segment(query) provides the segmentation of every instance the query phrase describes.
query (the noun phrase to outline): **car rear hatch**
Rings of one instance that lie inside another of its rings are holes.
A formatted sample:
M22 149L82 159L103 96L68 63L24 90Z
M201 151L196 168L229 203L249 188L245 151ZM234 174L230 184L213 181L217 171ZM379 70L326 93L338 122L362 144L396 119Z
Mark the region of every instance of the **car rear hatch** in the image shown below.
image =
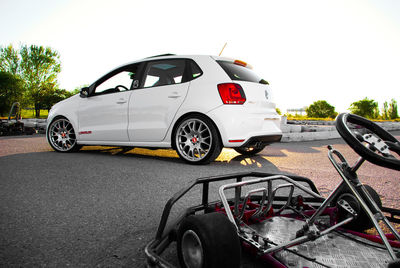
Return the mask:
M234 83L239 84L243 90L246 100L243 105L250 109L254 109L254 113L260 113L267 114L274 118L278 118L279 117L275 109L276 108L275 104L272 100L272 93L268 82L257 75L252 69L250 65L242 61L218 57L214 57L216 61L226 73Z

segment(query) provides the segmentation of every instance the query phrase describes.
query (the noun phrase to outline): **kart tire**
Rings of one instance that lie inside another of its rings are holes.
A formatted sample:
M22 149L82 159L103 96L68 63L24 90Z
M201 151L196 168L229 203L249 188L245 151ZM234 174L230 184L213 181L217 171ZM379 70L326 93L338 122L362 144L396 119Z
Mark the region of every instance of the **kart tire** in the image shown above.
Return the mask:
M242 155L249 156L253 156L257 154L263 150L268 145L262 145L264 146L256 147L251 147L253 146L247 147L241 147L233 148L234 150Z
M180 225L178 230L177 243L177 250L179 262L182 268L222 268L227 267L231 268L240 267L241 257L241 244L235 227L224 214L213 212L213 213L198 215L192 215L184 219Z
M345 225L346 228L352 230L356 231L361 232L367 229L374 227L373 223L372 223L367 214L362 208L356 198L352 195L350 190L347 188L340 193L338 198L336 199L335 203L341 199L345 199L351 205L353 209L355 209L358 215L356 219ZM364 185L365 188L374 201L381 210L382 207L382 203L378 193L369 185ZM343 212L339 209L338 217L338 221L343 220L345 216ZM362 193L361 192L361 196L365 199Z

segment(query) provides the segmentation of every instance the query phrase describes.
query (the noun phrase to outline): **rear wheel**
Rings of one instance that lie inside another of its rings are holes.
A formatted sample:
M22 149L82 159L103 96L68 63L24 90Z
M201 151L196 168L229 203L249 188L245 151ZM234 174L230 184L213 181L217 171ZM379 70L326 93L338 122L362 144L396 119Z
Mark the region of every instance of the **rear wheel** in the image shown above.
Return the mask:
M71 152L79 150L81 146L77 144L76 135L75 131L72 125L68 119L64 118L58 118L53 121L49 126L47 133L47 137L49 143L53 149L59 152Z
M207 268L240 267L241 255L240 241L234 226L224 214L214 212L207 214L190 216L184 219L180 225L178 232L177 249L180 266L184 268Z
M192 164L207 164L217 158L221 151L222 147L218 132L211 120L204 116L200 115L193 115L186 118L179 123L174 133L174 142L176 150L179 156L185 161Z
M242 147L234 148L235 151L243 155L250 156L251 156L255 155L263 150L268 145L262 145L260 146L254 146Z

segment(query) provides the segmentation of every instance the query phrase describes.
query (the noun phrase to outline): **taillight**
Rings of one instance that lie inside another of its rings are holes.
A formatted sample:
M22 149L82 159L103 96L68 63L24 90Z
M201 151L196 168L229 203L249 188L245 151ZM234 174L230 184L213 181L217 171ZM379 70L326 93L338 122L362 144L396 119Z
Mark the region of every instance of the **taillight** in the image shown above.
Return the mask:
M224 104L241 104L245 103L246 99L246 97L242 88L239 84L231 83L226 83L222 84L218 84L218 90L221 98Z

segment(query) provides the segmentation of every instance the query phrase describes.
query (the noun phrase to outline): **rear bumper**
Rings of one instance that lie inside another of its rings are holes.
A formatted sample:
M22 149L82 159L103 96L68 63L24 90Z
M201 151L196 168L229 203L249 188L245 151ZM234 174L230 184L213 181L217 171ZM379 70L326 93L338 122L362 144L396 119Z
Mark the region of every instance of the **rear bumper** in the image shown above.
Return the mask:
M280 141L282 137L282 134L277 134L273 135L269 135L263 136L252 137L244 144L241 146L246 147L253 146L266 145L277 142L281 142Z
M275 109L246 109L246 107L230 105L223 105L212 111L207 114L216 124L220 133L222 141L224 147L233 148L254 145L258 143L267 144L280 141L282 136L282 132L280 128L280 116L276 113Z

